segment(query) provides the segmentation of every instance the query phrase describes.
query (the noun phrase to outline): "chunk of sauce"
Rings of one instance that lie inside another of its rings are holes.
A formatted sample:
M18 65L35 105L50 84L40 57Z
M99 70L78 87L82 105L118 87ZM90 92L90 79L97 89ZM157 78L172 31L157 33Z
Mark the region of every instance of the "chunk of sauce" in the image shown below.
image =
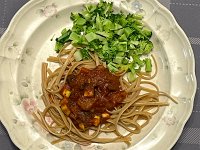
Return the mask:
M80 128L85 129L92 126L97 126L102 123L105 123L107 119L109 119L110 114L108 114L107 110L113 110L117 106L119 106L126 97L127 93L120 88L119 77L114 75L107 69L102 66L99 66L92 70L90 70L82 67L78 73L73 72L72 74L67 77L67 81L65 86L63 90L65 89L69 89L71 94L67 99L66 97L66 101L67 106L70 111L69 116L75 125Z

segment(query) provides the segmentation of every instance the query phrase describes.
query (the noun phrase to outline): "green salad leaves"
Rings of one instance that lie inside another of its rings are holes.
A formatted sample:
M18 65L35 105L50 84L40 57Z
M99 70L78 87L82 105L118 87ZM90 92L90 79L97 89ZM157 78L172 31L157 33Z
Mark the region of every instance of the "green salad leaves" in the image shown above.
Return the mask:
M98 4L85 5L83 10L79 13L71 13L71 20L73 21L73 25L72 29L63 29L60 37L56 39L55 51L59 52L64 44L67 42L71 42L75 46L84 47L79 51L77 52L77 56L76 60L78 61L86 59L90 59L89 52L93 52L97 54L101 60L105 61L110 71L115 72L121 70L129 71L128 75L130 78L130 80L134 80L135 74L136 72L141 70L142 67L145 67L146 72L151 72L152 68L151 61L149 58L142 59L141 57L147 55L151 52L153 48L153 44L150 40L153 32L146 28L145 27L142 22L143 16L136 14L126 14L122 12L116 14L113 9L113 3L103 2L105 1L101 0Z

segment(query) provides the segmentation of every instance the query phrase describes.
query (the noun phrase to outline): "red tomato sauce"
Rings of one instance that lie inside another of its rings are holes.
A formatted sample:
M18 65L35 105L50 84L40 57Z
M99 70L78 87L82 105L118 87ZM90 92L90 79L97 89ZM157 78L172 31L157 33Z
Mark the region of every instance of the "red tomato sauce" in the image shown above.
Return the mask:
M119 77L114 75L107 69L102 66L99 66L92 70L90 70L85 68L81 68L79 72L74 72L67 77L67 81L65 86L62 91L70 91L70 95L64 98L62 103L66 104L68 111L68 115L76 126L84 130L92 126L97 126L100 124L105 123L108 118L109 120L110 114L106 110L112 110L116 107L120 105L126 97L127 93L121 89L119 79Z

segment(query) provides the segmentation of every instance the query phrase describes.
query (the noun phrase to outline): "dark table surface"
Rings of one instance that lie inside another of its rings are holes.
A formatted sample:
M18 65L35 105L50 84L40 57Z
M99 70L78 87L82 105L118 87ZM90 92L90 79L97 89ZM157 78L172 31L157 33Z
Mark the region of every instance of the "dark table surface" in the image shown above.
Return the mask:
M194 51L196 62L196 70L197 82L200 81L200 0L158 0L172 12L180 26L181 26L186 33L192 45ZM192 114L185 127L181 136L176 144L173 148L173 150L200 150L200 94L199 85L198 87L195 99L194 106ZM14 14L28 1L26 0L0 0L0 36L3 34L7 27ZM0 122L0 150L16 150L17 148L12 142L9 137L3 125Z

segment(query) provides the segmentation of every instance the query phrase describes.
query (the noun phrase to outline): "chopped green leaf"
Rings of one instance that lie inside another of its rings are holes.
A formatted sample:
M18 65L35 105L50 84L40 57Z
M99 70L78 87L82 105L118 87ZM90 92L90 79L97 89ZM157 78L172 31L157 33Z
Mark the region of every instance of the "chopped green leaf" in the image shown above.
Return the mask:
M111 72L115 72L119 70L118 69L115 65L115 64L111 62L107 65L108 67L108 68Z
M140 59L138 55L134 55L133 58L134 62L138 64L139 66L143 66L144 64L142 60Z
M144 49L144 54L148 54L152 51L153 47L153 43L149 41L148 41Z
M115 24L115 30L118 30L124 28L122 26L116 23Z
M72 32L69 38L71 40L75 43L79 42L80 40L80 35L76 34L78 33Z
M92 32L90 34L89 32L86 36L85 34L85 38L86 38L88 42L90 42L98 38L96 34Z
M146 37L151 38L152 34L152 31L148 30L149 29L144 29L142 32Z
M76 20L80 17L78 13L71 13L70 19L74 21L75 20Z
M114 62L118 64L122 64L122 62L124 58L125 57L117 56L116 56L114 60Z
M96 5L85 5L86 10L91 13L95 11L97 7Z
M80 50L83 58L85 61L85 59L89 59L90 58L89 51L87 48L83 48Z
M71 30L66 30L68 31L63 30L62 33L62 35L58 38L56 40L57 42L65 44L63 43L65 43L69 41L71 39L69 39L71 32Z
M81 51L82 50L78 50L74 53L74 57L76 61L81 61L83 58Z
M99 15L97 12L96 21L96 26L97 30L102 31L103 30L103 26Z
M124 29L119 29L121 30L117 30L115 33L120 36L124 33Z
M87 22L86 21L84 18L80 17L76 20L76 24L79 25L83 25Z
M131 35L133 31L130 27L126 27L125 29L124 27L124 31L127 37L129 37L129 35Z
M103 32L97 31L96 34L100 35L107 38L111 38L112 35L111 34L107 32Z
M122 64L127 65L129 63L129 59L128 58L124 58L122 62Z
M119 42L118 47L118 51L123 51L123 52L127 51L127 42Z
M62 36L63 35L67 33L67 29L65 27L61 32Z
M152 72L152 66L151 59L147 58L144 60L145 64L145 71L148 72Z
M136 74L131 72L128 72L127 74L127 78L129 82L131 82L135 81L136 77Z
M118 39L121 41L127 41L127 39L126 34L124 34Z
M104 19L103 24L105 32L106 31L114 30L115 25L109 20L108 19Z
M59 43L61 42L56 42L55 49L56 52L58 53L64 45L65 44Z

